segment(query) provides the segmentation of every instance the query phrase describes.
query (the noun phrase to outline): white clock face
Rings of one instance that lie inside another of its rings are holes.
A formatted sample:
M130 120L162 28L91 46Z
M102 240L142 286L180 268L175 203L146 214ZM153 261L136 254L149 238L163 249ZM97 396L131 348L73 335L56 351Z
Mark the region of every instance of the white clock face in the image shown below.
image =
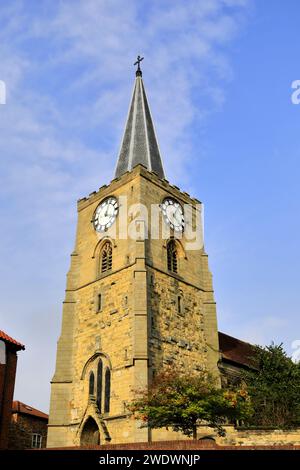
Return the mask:
M118 202L116 198L111 196L99 204L94 214L93 222L95 230L99 232L103 232L107 230L114 222L116 218L118 211Z
M174 199L170 198L166 198L161 205L161 209L165 220L168 225L173 229L177 231L183 231L184 227L184 217L183 210L180 204Z

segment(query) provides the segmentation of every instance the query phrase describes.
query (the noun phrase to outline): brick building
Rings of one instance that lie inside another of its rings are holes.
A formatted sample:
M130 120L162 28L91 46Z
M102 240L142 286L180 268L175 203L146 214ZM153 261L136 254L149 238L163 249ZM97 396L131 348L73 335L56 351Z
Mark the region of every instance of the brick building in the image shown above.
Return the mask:
M12 416L10 427L8 448L16 450L34 448L41 448L46 447L46 443L48 419L48 415L34 408L19 401L13 401Z
M8 445L9 426L10 426L12 410L12 404L14 391L17 362L17 352L25 349L24 345L15 340L2 331L0 329L0 449L6 449Z

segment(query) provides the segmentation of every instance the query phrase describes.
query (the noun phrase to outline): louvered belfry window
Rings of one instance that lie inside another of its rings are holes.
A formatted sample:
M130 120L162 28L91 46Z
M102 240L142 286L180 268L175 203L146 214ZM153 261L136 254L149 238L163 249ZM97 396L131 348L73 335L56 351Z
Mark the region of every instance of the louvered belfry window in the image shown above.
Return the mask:
M176 245L174 240L172 240L168 242L167 249L167 262L168 270L172 272L177 273L178 271L178 265L177 252Z
M108 271L112 269L112 246L110 242L106 242L102 249L101 256L101 271L102 273Z

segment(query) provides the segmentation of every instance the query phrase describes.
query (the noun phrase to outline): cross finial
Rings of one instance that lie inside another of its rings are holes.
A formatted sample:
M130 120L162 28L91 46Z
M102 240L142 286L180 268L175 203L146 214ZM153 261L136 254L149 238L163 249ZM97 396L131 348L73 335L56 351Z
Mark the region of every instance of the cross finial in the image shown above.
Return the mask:
M136 76L142 76L142 72L140 68L140 65L141 61L145 58L138 55L137 60L137 61L133 64L138 66L136 72Z

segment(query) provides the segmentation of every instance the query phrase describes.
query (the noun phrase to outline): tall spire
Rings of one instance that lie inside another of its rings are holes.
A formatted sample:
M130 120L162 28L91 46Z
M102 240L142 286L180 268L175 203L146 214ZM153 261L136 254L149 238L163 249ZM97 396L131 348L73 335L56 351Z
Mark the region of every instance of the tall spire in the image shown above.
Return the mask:
M144 59L138 56L137 61L134 65L138 65L136 72L136 76L133 93L120 151L118 158L115 177L119 177L127 171L131 171L133 167L139 164L143 164L149 171L153 171L161 178L165 177L161 158L150 110L148 103L142 78L142 72L140 68L140 62Z

